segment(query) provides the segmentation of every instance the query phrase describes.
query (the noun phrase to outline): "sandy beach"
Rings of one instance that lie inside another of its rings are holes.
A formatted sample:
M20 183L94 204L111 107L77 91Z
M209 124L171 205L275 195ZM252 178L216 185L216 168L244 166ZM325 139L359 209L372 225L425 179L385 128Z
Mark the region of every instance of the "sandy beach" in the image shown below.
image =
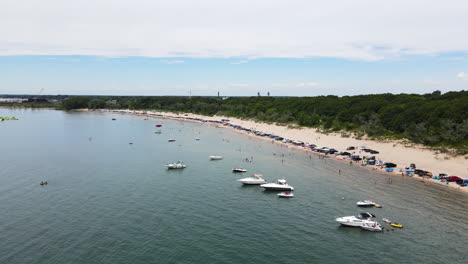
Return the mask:
M352 146L356 147L356 154L371 156L371 154L364 152L360 153L359 148L363 146L381 152L378 154L373 154L376 158L385 162L391 162L397 164L394 173L387 173L385 174L401 175L400 169L404 169L412 163L416 164L417 168L429 171L436 175L440 173L445 173L458 176L464 179L468 178L468 155L455 157L451 156L431 150L421 145L411 144L396 140L378 141L367 139L359 139L351 137L342 137L341 134L323 134L313 128L294 128L286 126L282 126L229 117L219 116L215 116L211 117L193 114L179 114L167 112L146 111L116 110L116 112L122 113L144 115L150 117L154 115L166 118L173 118L178 120L195 118L220 121L224 119L230 119L229 123L241 126L248 129L258 130L268 134L274 134L290 140L298 140L321 147L325 147L334 148L340 151L345 151L347 147ZM455 183L446 184L436 180L428 180L426 181L442 184L468 193L468 187L461 188ZM303 147L297 147L287 144L290 147L305 150ZM377 166L367 166L371 169L375 169ZM338 160L344 160L340 157L333 157ZM247 134L244 131L236 130L242 133ZM274 143L282 144L278 140ZM307 152L318 154L309 150ZM422 179L419 177L412 177L416 179ZM271 141L271 137L266 139ZM384 171L379 169L380 173Z

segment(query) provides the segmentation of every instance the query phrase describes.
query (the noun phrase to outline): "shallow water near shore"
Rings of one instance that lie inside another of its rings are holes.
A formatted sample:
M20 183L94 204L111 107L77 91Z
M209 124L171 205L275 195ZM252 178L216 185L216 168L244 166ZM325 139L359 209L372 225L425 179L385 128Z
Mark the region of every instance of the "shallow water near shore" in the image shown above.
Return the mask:
M329 159L321 159L271 142L248 137L225 128L218 128L213 125L138 117L129 115L18 109L0 109L0 115L19 117L18 121L0 122L1 151L0 168L0 235L0 263L241 263L462 263L467 260L465 246L468 242L468 196L437 185L426 184L420 180L393 176L390 184L387 176ZM341 227L335 221L336 217L356 214L366 210L376 215L382 226L389 226L381 221L384 216L403 224L405 228L388 232L376 233L354 228ZM244 187L237 180L252 173L262 173L269 182L284 177L295 189L293 199L279 199L274 192L266 192L255 186ZM354 203L363 199L374 199L384 208L358 209ZM183 170L167 170L163 164L183 160L188 166ZM247 174L233 174L232 167L246 167ZM209 155L223 155L224 160L208 161ZM162 134L155 134L155 124L162 124ZM38 185L41 180L49 181L47 186ZM176 142L169 143L168 138L175 138ZM254 157L251 163L242 160Z

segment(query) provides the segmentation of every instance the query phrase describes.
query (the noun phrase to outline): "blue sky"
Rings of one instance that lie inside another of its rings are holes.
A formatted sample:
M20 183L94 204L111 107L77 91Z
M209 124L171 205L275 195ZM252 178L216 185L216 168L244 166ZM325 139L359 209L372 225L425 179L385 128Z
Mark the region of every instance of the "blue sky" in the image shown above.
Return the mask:
M427 1L422 0L404 1L357 0L353 1L277 0L201 0L197 1L181 0L135 0L131 2L122 0L85 0L72 2L57 0L5 0L0 3L0 94L34 94L44 87L44 94L166 95L216 95L219 90L222 95L250 96L258 93L282 96L349 95L375 93L426 93L436 90L447 91L468 90L468 37L466 33L468 1L461 0Z
M346 95L389 92L396 93L427 93L435 90L450 91L468 89L468 75L457 76L468 69L468 56L461 54L449 54L436 56L412 56L398 60L362 61L329 58L287 59L283 58L239 59L199 58L158 58L132 57L112 58L93 56L0 56L0 94L34 94L44 87L44 94L95 94L118 95L186 95L190 92L194 95L216 95L218 90L223 95L256 95L257 91L265 95L268 91L273 95L309 96L333 94L338 95Z

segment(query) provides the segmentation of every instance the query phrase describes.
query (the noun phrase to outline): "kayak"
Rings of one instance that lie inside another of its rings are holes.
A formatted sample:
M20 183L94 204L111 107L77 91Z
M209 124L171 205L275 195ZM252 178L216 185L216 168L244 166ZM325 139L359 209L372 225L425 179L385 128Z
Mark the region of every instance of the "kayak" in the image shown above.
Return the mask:
M396 223L390 223L390 225L394 227L403 228L403 225Z

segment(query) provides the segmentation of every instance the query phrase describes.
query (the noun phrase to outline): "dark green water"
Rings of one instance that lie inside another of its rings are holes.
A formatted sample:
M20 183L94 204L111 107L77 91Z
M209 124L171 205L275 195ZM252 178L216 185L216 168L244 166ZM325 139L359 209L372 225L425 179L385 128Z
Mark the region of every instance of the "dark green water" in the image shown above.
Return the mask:
M330 160L323 160L261 140L249 138L229 130L208 125L166 120L146 120L135 116L91 113L69 113L58 111L0 109L0 115L19 117L19 121L0 121L0 263L61 263L297 263L466 263L468 239L468 196L448 191L442 186L427 186L418 180L396 177L390 185L385 176ZM362 199L375 199L384 207L367 209L379 218L388 217L404 224L404 228L393 232L375 233L353 228L339 227L334 218L358 213L355 202ZM282 199L257 187L244 187L235 180L245 176L231 173L231 167L244 166L250 173L263 173L268 181L285 177L296 189L294 199ZM184 160L188 166L184 171L166 171L164 163ZM208 161L208 155L222 155L226 159L219 161ZM163 124L163 134L154 134L154 124ZM241 159L254 156L253 163L244 163ZM40 180L48 180L48 186L39 186ZM178 139L173 143L167 143L168 138ZM281 162L281 154L285 155L285 163Z

